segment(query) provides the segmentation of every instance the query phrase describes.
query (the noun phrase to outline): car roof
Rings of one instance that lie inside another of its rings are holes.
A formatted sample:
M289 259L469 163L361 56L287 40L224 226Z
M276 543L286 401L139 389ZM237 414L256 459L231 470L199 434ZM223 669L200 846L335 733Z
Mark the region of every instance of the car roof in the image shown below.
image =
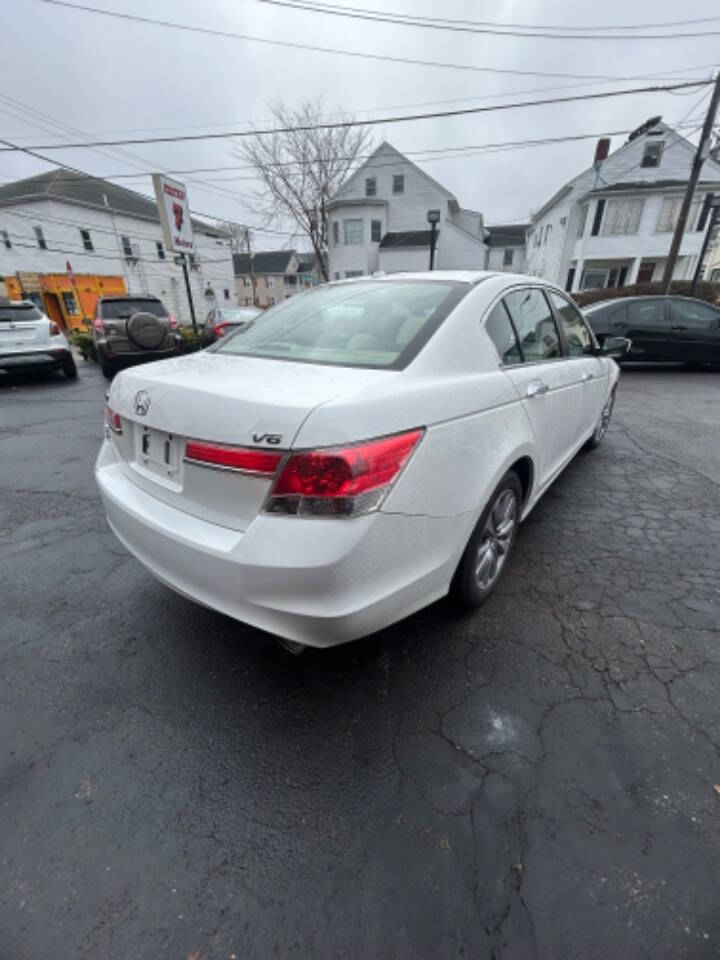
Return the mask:
M385 273L379 272L358 277L344 278L331 283L340 284L362 283L371 281L375 282L418 281L432 280L437 281L450 281L474 284L491 277L498 276L512 277L516 275L501 273L497 271L448 270L435 270L431 271L422 271ZM537 281L537 278L523 277L521 279Z
M650 294L644 295L640 294L635 296L610 298L610 299L598 301L581 308L584 313L588 313L606 307L620 303L642 300L649 300L668 299L688 301L695 303L703 303L712 308L718 310L720 306L708 302L700 298L687 296L679 294Z
M144 300L161 302L159 298L153 295L144 295L124 294L122 295L104 295L98 298L99 300L103 301L126 300Z

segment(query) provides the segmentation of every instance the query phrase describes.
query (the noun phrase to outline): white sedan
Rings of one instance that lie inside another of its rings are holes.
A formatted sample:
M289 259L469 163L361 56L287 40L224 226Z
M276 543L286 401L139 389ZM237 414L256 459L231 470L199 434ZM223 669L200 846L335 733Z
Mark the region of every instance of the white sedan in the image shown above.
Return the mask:
M622 356L629 342L608 339L600 349L578 309L560 289L528 276L440 271L367 278L330 284L285 301L251 325L200 353L126 370L113 380L106 410L106 437L97 460L96 476L111 528L120 540L159 580L198 602L279 636L292 645L327 647L370 634L452 592L464 606L479 606L495 587L508 560L520 522L582 446L599 444L609 424L619 370L612 357Z

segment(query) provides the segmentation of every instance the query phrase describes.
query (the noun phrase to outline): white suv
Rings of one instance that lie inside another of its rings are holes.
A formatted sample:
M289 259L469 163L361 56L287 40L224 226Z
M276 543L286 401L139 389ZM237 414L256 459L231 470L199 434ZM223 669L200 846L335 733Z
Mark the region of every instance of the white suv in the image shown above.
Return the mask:
M8 372L24 369L61 369L68 379L77 378L77 369L69 343L57 323L51 320L31 301L12 301L5 299L0 301L0 369Z

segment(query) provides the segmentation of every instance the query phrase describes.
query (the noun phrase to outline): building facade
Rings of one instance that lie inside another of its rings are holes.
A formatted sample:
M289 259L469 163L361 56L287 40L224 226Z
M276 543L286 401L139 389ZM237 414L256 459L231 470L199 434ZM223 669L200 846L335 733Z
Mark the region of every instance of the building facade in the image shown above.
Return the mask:
M182 269L165 247L154 200L102 180L59 169L0 187L0 276L13 277L23 274L41 277L64 274L69 278L105 276L121 282L128 294L158 296L182 324L190 324L191 318ZM237 303L229 236L222 230L193 217L195 252L189 261L189 276L197 320L201 324L210 306ZM64 301L79 312L84 311L80 290L75 297L71 280Z
M250 261L247 254L235 254L233 258L238 301L241 306L255 305L262 308L270 307L317 284L318 274L316 260L313 255L290 250L281 250L255 253Z
M525 273L526 261L526 235L530 224L512 224L486 227L486 242L487 250L485 268L490 271L517 273Z
M429 266L431 232L427 217L428 211L438 211L435 263L437 269L484 269L486 253L483 220L481 213L461 208L455 196L385 141L347 180L327 206L329 218L329 275L331 280L382 272L427 270Z
M609 138L598 141L593 165L559 190L533 217L527 235L527 272L562 285L568 291L613 287L661 279L695 152L694 145L655 117L634 131L623 146L611 154ZM710 191L720 189L720 165L709 159L704 163L674 272L675 279L691 278L702 247L707 215L703 200Z

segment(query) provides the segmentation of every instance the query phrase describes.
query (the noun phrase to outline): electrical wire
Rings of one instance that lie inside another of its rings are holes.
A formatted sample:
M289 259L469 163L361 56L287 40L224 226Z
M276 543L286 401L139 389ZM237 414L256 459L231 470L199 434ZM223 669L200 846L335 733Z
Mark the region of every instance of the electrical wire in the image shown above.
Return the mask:
M612 80L625 81L629 78L599 75L533 71L426 60L320 46L305 43L261 37L147 17L88 6L64 0L39 0L43 2L55 6L112 18L174 29L182 31L235 40L240 40L274 46L394 63L416 66L424 66L482 73L587 80Z
M632 35L570 32L561 33L538 30L523 30L463 25L459 21L428 22L423 18L417 18L410 14L395 14L385 11L364 10L360 8L346 8L316 3L296 2L289 0L259 0L265 4L306 12L323 14L327 16L337 16L368 21L420 28L496 37L544 39L577 41L581 40L602 41L675 40L690 38L719 36L720 32L707 30L700 32L639 34ZM46 0L46 2L56 2L56 0Z
M27 147L16 146L0 149L1 152L44 150L86 149L101 146L111 146L152 143L166 143L244 138L250 136L269 136L287 133L297 133L318 130L343 129L413 121L471 115L525 108L613 98L632 95L663 92L706 86L714 82L711 78L681 82L669 85L658 85L534 100L409 115L401 115L363 120L353 119L328 123L304 124L254 130L141 138L133 138L111 141L93 141L89 143L40 144Z

